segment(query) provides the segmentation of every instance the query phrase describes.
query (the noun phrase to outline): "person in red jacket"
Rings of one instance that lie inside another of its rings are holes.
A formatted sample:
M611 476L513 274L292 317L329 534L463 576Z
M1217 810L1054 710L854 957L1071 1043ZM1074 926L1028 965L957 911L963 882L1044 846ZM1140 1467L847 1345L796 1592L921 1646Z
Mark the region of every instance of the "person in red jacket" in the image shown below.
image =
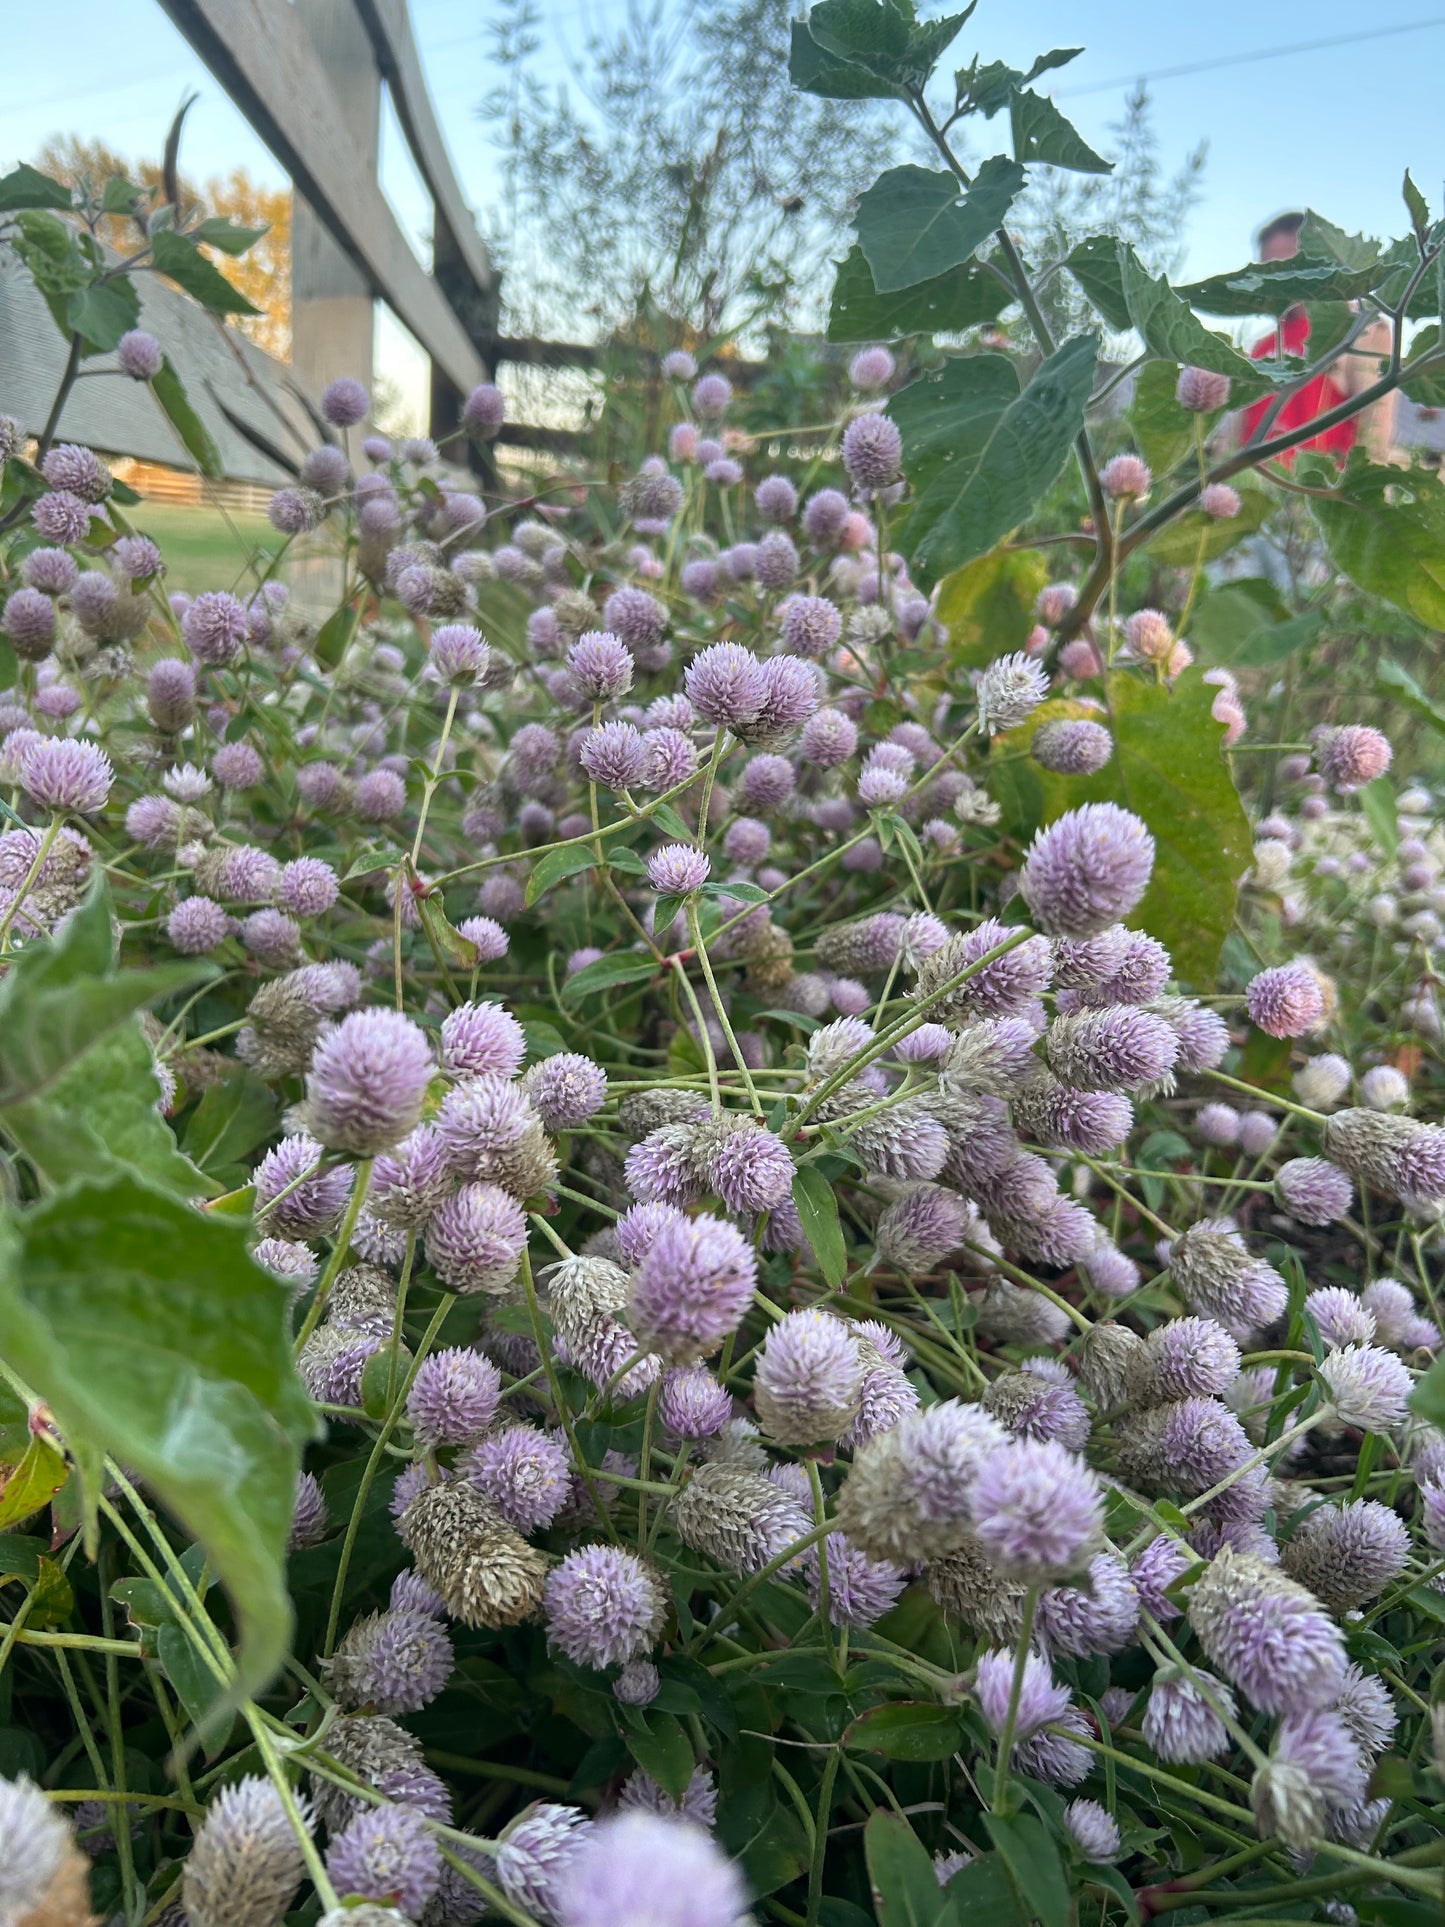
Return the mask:
M1268 438L1304 425L1331 410L1376 379L1379 355L1389 350L1388 326L1381 320L1363 331L1349 352L1295 393L1271 421ZM1387 459L1393 398L1388 397L1347 420L1333 425L1301 445L1328 454L1341 463L1361 438L1376 460ZM1250 349L1252 359L1274 359L1281 333L1286 355L1307 357L1311 320L1303 303L1287 309L1281 318L1279 333L1272 331ZM1291 258L1297 253L1304 214L1291 211L1276 216L1258 232L1257 257L1264 262ZM1242 416L1241 439L1247 443L1270 406L1269 396L1249 405ZM1291 462L1294 451L1287 451L1281 459Z

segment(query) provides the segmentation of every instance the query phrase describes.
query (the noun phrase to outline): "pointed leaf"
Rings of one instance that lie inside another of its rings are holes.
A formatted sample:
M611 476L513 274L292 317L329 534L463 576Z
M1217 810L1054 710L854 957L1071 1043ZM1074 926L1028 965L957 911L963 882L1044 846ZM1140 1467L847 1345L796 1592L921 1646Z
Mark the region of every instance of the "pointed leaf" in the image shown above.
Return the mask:
M917 286L965 263L997 231L1024 182L1025 169L1005 156L996 156L982 164L972 186L964 191L952 174L906 165L888 170L860 197L855 217L859 243L880 294Z
M930 1702L901 1701L876 1706L848 1725L843 1742L849 1749L878 1752L891 1759L918 1762L948 1759L963 1746L965 1729L961 1709Z
M1354 451L1330 497L1311 496L1310 507L1336 566L1362 589L1378 595L1431 628L1445 628L1445 485L1431 472L1373 465L1358 449Z
M1069 1927L1071 1915L1068 1887L1056 1844L1037 1818L1027 1814L1008 1817L992 1812L986 1816L988 1830L1029 1913L1045 1927Z
M806 24L794 21L791 27L789 74L792 84L800 90L823 98L847 100L874 99L907 99L906 91L902 86L879 78L867 70L826 50L813 39Z
M152 236L152 254L155 269L175 282L211 312L221 315L259 315L264 311L258 309L199 252L193 242L171 229L161 229Z
M1408 167L1405 171L1402 192L1413 229L1417 236L1423 239L1428 230L1430 223L1428 204L1413 180Z
M597 859L595 849L584 844L552 851L538 861L527 881L525 899L528 907L534 905L543 894L559 882L595 866Z
M847 1249L833 1186L816 1165L802 1165L793 1173L793 1197L803 1228L827 1283L836 1290L842 1284L847 1272Z
M223 475L219 451L209 431L192 406L184 386L167 356L159 372L151 379L150 388L163 413L202 475L215 479Z
M611 988L646 981L655 975L659 967L655 960L632 953L616 953L598 959L566 979L561 990L562 1001L569 1002Z
M1050 98L1028 90L1014 93L1010 103L1014 151L1017 161L1048 164L1073 171L1095 174L1107 174L1113 171L1113 163L1102 158L1087 144Z
M72 191L69 186L42 173L26 163L22 163L0 180L0 213L38 209L69 209L72 205Z
M1038 593L1050 580L1049 564L1041 551L996 549L950 573L939 586L935 615L948 640L948 664L954 669L982 668L1001 654L1023 650L1034 623L1034 606Z
M1279 315L1298 302L1356 300L1381 282L1381 266L1352 269L1328 259L1310 259L1302 254L1279 261L1250 264L1235 272L1180 286L1175 292L1189 306L1217 316Z
M70 1472L64 1457L44 1436L34 1435L24 1455L14 1466L0 1466L0 1533L4 1533L45 1507L66 1482Z
M1138 371L1126 418L1137 448L1159 481L1194 449L1199 417L1182 407L1175 396L1179 370L1174 362L1152 359Z
M888 409L904 436L903 466L916 494L902 540L916 579L926 588L942 575L983 554L1024 521L1058 475L1081 428L1092 383L1099 338L1090 333L1069 340L1042 364L1021 394L1014 363L996 354L950 359L940 375L923 378L895 396Z
M933 1927L951 1911L951 1904L938 1884L930 1855L903 1815L879 1808L870 1815L864 1831L865 1856L879 1927Z
M1130 328L1132 324L1123 286L1117 238L1113 235L1090 236L1075 245L1066 258L1066 263L1074 279L1111 329L1121 332Z
M248 1255L248 1227L203 1214L126 1176L101 1184L83 1184L5 1221L0 1241L0 1314L7 1360L51 1407L70 1447L110 1454L141 1478L155 1498L197 1539L231 1598L242 1634L238 1665L241 1691L259 1689L284 1656L292 1619L283 1568L303 1442L315 1432L312 1408L291 1361L286 1292Z
M137 326L140 315L140 305L133 281L126 276L108 282L91 284L72 295L67 304L67 316L71 329L82 336L87 354L112 352L125 333Z
M448 919L441 893L433 891L416 898L417 907L424 932L441 958L464 969L471 970L480 962L480 953L476 943L462 935Z
M997 317L1014 298L998 276L975 259L905 289L880 294L861 248L855 245L837 269L826 336L830 341L841 342L902 338L911 335L960 333Z
M196 228L190 231L190 238L196 243L215 248L229 256L238 257L245 254L270 230L268 224L250 229L220 215L203 220Z
M1131 322L1151 352L1165 359L1230 376L1237 398L1266 391L1272 385L1258 364L1244 357L1223 338L1207 329L1163 277L1152 277L1127 242L1118 242L1121 282Z
M329 615L317 633L314 651L318 664L324 669L333 670L338 667L356 631L360 617L360 604L347 601Z

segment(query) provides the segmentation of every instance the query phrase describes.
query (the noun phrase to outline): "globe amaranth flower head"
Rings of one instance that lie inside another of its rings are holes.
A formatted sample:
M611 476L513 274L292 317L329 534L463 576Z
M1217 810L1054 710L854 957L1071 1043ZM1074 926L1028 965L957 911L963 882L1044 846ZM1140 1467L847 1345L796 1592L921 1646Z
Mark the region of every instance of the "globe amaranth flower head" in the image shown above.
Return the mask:
M581 695L594 702L611 701L631 688L634 675L634 659L624 641L609 632L592 630L582 634L568 651L567 670L573 684Z
M403 1014L376 1007L351 1013L319 1040L307 1080L306 1112L309 1128L322 1144L366 1158L391 1148L416 1127L435 1066L425 1032Z
M1139 500L1147 495L1152 484L1152 474L1147 464L1135 454L1123 453L1112 457L1100 472L1100 482L1107 494L1117 500Z
M905 1413L894 1428L870 1439L858 1452L838 1498L838 1527L871 1558L911 1563L955 1550L971 1532L973 1492L980 1467L1008 1441L1008 1434L984 1408L951 1400Z
M1301 1223L1319 1227L1346 1217L1352 1204L1353 1188L1349 1176L1327 1160L1314 1158L1294 1158L1280 1166L1275 1179L1276 1195L1282 1207Z
M692 1154L701 1173L729 1210L741 1213L779 1210L791 1200L795 1166L786 1145L774 1133L753 1121L726 1114L699 1125Z
M737 1927L748 1913L748 1897L739 1867L707 1831L685 1820L634 1810L594 1824L561 1873L554 1915L559 1927L693 1927Z
M789 1312L770 1329L754 1368L753 1391L758 1420L765 1434L782 1444L808 1445L839 1438L858 1414L865 1362L846 1322L813 1308Z
M1057 1723L1070 1703L1069 1688L1054 1681L1048 1659L1030 1651L1025 1661L1014 1719L1014 1744L1027 1739L1045 1725ZM1012 1651L986 1650L979 1654L975 1669L974 1693L985 1722L996 1736L1001 1736L1006 1724L1016 1670L1016 1656Z
M1057 1016L1045 1037L1045 1054L1052 1069L1064 1084L1083 1090L1123 1091L1162 1080L1172 1070L1178 1055L1178 1036L1163 1018L1131 1005L1100 1009Z
M458 1006L444 1018L440 1031L441 1066L452 1076L462 1078L487 1073L506 1078L514 1076L521 1066L526 1052L526 1036L521 1025L511 1013L496 1002L466 1003Z
M526 1426L511 1426L478 1443L464 1458L460 1465L464 1475L495 1503L506 1522L525 1535L550 1525L571 1499L575 1481L569 1454L558 1437Z
M223 591L209 591L198 595L191 601L181 620L182 636L196 661L210 667L230 667L239 661L244 653L249 633L249 617L246 608L235 596Z
M902 436L896 424L887 416L879 412L867 412L856 417L844 431L842 442L842 459L849 476L858 488L869 491L887 487L898 478L903 454Z
M638 1265L632 1281L627 1320L640 1342L671 1364L690 1364L711 1352L737 1328L750 1303L756 1279L756 1256L750 1244L735 1227L704 1212L691 1219L680 1216L662 1226Z
M370 1613L353 1624L322 1669L335 1699L343 1706L356 1709L367 1707L388 1715L416 1712L443 1692L454 1668L455 1656L450 1639L435 1617L419 1609Z
M1014 653L997 659L985 669L979 679L976 691L980 723L988 736L1010 730L1022 724L1048 695L1049 679L1038 663L1023 653Z
M578 1808L545 1802L528 1807L502 1834L496 1858L497 1877L509 1900L545 1922L554 1923L557 1919L559 1881L593 1824Z
M357 425L365 418L370 406L370 398L364 386L354 378L340 377L329 384L324 391L321 400L321 411L326 420L335 426L345 428Z
M972 930L954 935L940 948L921 960L913 993L919 1001L927 1000L935 1017L1015 1017L1027 1013L1051 979L1051 954L1048 942L1035 936L1020 941L1021 933L1002 924L997 918L986 918ZM949 991L943 988L965 972L971 973Z
M586 1056L573 1052L562 1052L541 1060L530 1068L521 1081L521 1088L549 1133L584 1125L602 1106L607 1096L607 1077L602 1067Z
M222 906L207 897L198 895L184 899L171 910L167 919L167 936L173 947L182 955L204 955L225 940L232 930L232 919Z
M1139 817L1113 803L1088 803L1069 811L1035 835L1019 874L1019 890L1040 928L1052 935L1090 936L1128 915L1142 900L1153 872L1155 841Z
M1331 787L1346 795L1386 773L1393 757L1392 745L1380 731L1365 725L1351 724L1339 728L1322 730L1317 733L1315 747L1320 772Z
M687 844L669 844L652 853L647 862L648 879L653 889L663 895L689 896L700 890L711 874L711 862L703 851Z
M1391 1113L1361 1108L1344 1110L1327 1119L1322 1130L1324 1155L1360 1181L1412 1204L1431 1205L1445 1197L1445 1128Z
M339 1895L353 1895L394 1905L410 1918L417 1919L439 1888L444 1863L439 1846L421 1813L406 1806L393 1804L365 1809L331 1840L326 1856L327 1870Z
M1091 775L1106 766L1113 754L1113 738L1105 726L1086 718L1047 721L1035 732L1030 745L1031 754L1042 767L1064 775Z
M1409 1568L1411 1543L1408 1527L1392 1508L1377 1501L1361 1499L1338 1506L1320 1505L1296 1526L1281 1549L1281 1567L1336 1613L1351 1612L1369 1603Z
M159 343L153 335L142 329L132 329L123 334L116 347L117 362L121 371L135 381L150 381L161 372L164 362L164 355Z
M1327 1389L1334 1414L1341 1424L1369 1432L1387 1433L1405 1421L1413 1379L1408 1369L1395 1354L1377 1345L1352 1344L1327 1353L1317 1370Z
M14 1780L0 1778L0 1920L18 1923L50 1917L80 1920L90 1916L85 1901L89 1878L85 1863L74 1846L71 1830L63 1814L23 1772ZM70 1902L63 1913L50 1914L49 1902Z
M16 654L26 661L41 661L51 652L57 633L57 619L55 607L49 595L36 587L21 587L12 593L4 607L2 627Z
M1065 1823L1073 1843L1085 1860L1095 1864L1107 1864L1118 1858L1121 1850L1121 1837L1118 1823L1106 1809L1093 1800L1079 1798L1071 1802L1065 1811Z
M60 812L93 816L105 808L115 776L108 756L97 746L82 739L45 737L27 744L21 756L19 772L20 786L31 799L42 806Z
M276 1927L296 1893L306 1868L293 1825L276 1789L269 1779L249 1777L221 1788L213 1798L182 1870L182 1895L187 1918L196 1927ZM309 1818L309 1805L299 1802L303 1818Z
M432 634L429 649L429 660L443 681L459 685L471 685L487 674L490 657L489 648L480 631L471 625L460 623L449 623L437 627Z
M547 1577L542 1598L549 1645L578 1664L600 1669L639 1657L653 1646L667 1616L668 1600L656 1575L638 1556L619 1547L598 1544L581 1547L566 1555Z
M418 1443L426 1447L464 1444L483 1435L495 1414L502 1390L501 1376L495 1364L479 1352L453 1346L429 1354L417 1369L407 1400L407 1415Z
M1231 381L1228 375L1189 365L1180 368L1176 384L1176 399L1184 409L1197 413L1211 413L1227 405L1231 388Z
M713 643L698 652L684 674L685 694L700 717L721 727L749 723L758 715L768 690L761 661L749 650L734 642Z
M585 775L591 780L617 793L627 790L643 781L647 768L647 751L645 739L632 723L611 720L591 730L580 747L578 761Z
M1067 1576L1087 1563L1103 1528L1103 1496L1097 1476L1087 1464L1054 1440L1020 1439L993 1454L979 1467L971 1499L974 1529L998 1571L1031 1582Z
M1318 977L1305 963L1294 961L1259 972L1246 987L1246 1002L1251 1022L1275 1038L1299 1037L1318 1025L1325 1016L1324 997Z
M328 1234L336 1228L353 1187L354 1173L344 1163L325 1169L323 1147L307 1133L287 1135L263 1157L252 1174L255 1214L269 1232L296 1239Z
M434 1212L426 1228L426 1250L430 1264L447 1288L463 1294L502 1292L516 1277L527 1234L525 1214L516 1199L497 1185L483 1182L464 1184Z
M1237 1712L1234 1694L1225 1683L1199 1668L1191 1675L1179 1667L1162 1667L1153 1681L1141 1725L1146 1742L1164 1764L1202 1764L1228 1751L1232 1743L1226 1720L1233 1721Z
M1261 1711L1270 1714L1296 1713L1331 1704L1343 1685L1346 1657L1342 1633L1309 1591L1254 1555L1237 1553L1227 1544L1221 1547L1189 1595L1188 1618L1208 1659Z

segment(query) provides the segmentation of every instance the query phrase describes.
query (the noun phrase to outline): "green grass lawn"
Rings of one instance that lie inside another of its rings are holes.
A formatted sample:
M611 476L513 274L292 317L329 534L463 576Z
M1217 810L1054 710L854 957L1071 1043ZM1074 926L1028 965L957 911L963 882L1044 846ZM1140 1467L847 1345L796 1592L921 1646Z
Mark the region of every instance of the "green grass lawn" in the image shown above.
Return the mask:
M264 517L227 514L209 507L195 508L142 502L128 513L134 525L157 541L167 562L166 588L171 591L196 592L221 588L232 589L245 574L249 554L259 545L273 554L281 539Z

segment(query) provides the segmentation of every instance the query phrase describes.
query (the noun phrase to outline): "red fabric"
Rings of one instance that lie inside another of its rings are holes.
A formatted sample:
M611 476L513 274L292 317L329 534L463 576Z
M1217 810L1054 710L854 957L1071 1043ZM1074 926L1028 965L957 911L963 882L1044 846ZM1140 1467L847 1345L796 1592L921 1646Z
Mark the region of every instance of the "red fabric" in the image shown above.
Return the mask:
M1271 424L1269 438L1298 427L1331 410L1346 398L1346 391L1325 371L1290 399ZM1307 449L1323 451L1342 461L1357 438L1357 417L1326 428L1324 432L1301 445ZM1283 316L1284 351L1299 357L1305 355L1309 334L1309 319L1303 307L1295 307ZM1244 412L1243 438L1248 441L1270 404L1269 396L1250 405ZM1250 353L1254 359L1272 358L1276 353L1276 336L1273 332L1254 346ZM1280 457L1287 464L1293 461L1294 449Z

